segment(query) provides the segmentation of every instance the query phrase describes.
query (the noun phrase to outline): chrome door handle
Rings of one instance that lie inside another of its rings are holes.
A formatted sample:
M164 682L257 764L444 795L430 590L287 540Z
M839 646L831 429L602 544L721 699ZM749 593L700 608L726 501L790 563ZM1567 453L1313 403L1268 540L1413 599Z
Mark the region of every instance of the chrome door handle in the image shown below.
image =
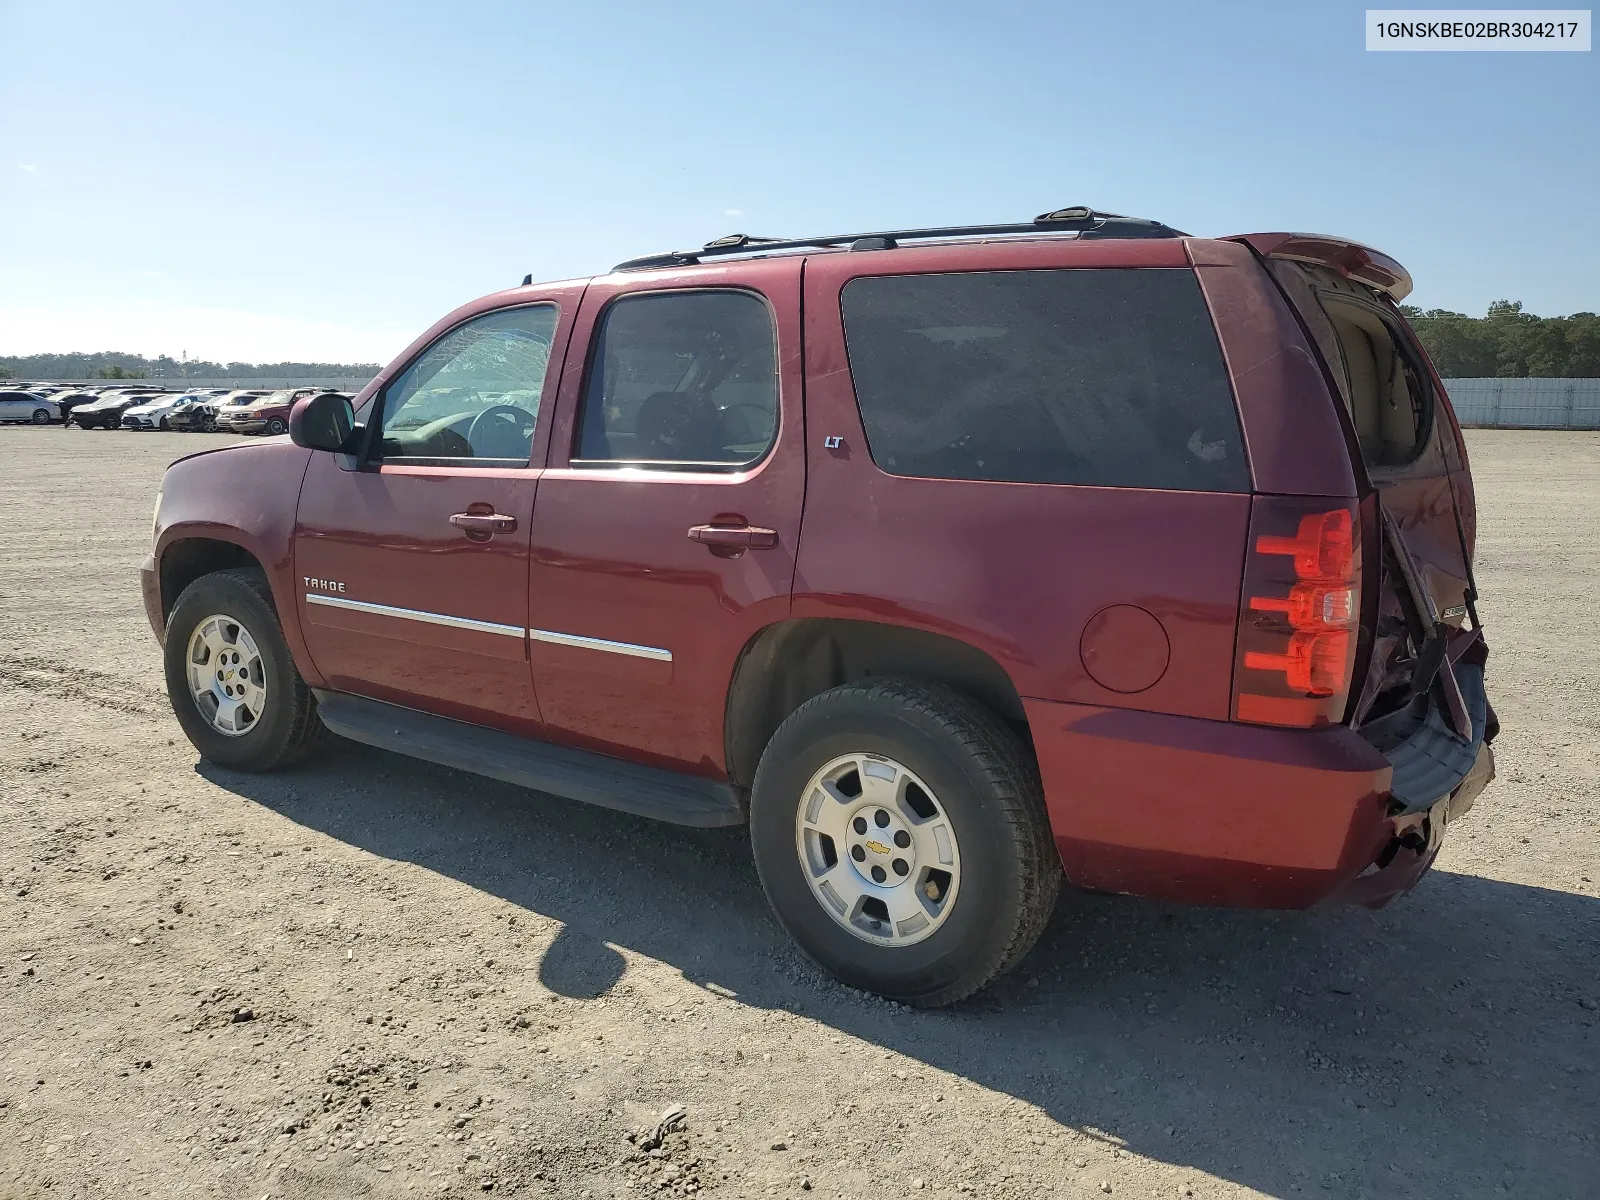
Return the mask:
M688 529L688 537L692 540L714 547L769 548L776 546L779 537L775 530L751 526L698 525Z
M517 528L517 520L515 516L495 513L484 514L476 513L458 513L450 516L449 520L452 525L471 534L489 535L514 532Z

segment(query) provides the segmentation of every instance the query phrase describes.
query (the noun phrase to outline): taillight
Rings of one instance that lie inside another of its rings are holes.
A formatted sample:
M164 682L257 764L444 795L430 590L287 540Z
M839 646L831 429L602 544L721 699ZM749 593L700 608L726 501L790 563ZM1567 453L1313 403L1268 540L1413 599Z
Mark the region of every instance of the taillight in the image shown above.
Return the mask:
M1340 721L1348 698L1360 616L1360 552L1354 505L1318 499L1261 496L1254 499L1245 569L1235 667L1234 716L1238 721L1309 728Z

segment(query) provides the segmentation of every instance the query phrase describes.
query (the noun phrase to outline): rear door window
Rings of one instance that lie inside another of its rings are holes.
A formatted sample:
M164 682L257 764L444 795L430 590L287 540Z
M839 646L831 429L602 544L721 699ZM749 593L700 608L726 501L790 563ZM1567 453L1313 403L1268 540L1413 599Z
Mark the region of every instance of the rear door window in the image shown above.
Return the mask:
M730 469L750 465L764 457L776 437L779 400L773 319L765 302L755 294L737 291L707 290L626 296L614 302L602 317L584 392L576 461L594 464L656 464Z
M893 474L939 478L1248 493L1250 482L1234 401L1221 351L1197 281L1189 269L1143 268L980 272L857 278L843 288L842 303L853 380L872 456L879 467Z

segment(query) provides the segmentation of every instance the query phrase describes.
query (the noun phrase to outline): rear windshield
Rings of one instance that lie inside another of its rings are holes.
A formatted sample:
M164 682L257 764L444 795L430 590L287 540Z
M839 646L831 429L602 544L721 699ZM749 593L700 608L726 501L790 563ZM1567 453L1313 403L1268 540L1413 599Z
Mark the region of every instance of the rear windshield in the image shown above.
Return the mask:
M1233 397L1214 329L1194 275L1188 269L1142 268L980 272L857 278L844 288L842 301L852 375L873 459L893 474L938 478L1133 487L1155 489L1248 492L1250 484Z

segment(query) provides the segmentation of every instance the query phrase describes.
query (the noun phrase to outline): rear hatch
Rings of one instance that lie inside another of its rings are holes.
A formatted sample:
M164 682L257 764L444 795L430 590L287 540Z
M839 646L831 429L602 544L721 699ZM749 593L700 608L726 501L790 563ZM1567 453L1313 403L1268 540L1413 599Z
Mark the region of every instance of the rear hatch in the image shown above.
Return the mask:
M1259 255L1301 322L1344 406L1352 453L1372 489L1362 513L1369 568L1364 578L1363 613L1348 720L1395 762L1395 794L1405 805L1426 806L1454 788L1475 766L1496 729L1484 692L1483 666L1487 651L1478 617L1471 556L1476 524L1475 498L1464 442L1446 393L1420 343L1396 305L1410 292L1411 278L1397 262L1367 247L1332 238L1291 234L1259 234L1242 237Z

